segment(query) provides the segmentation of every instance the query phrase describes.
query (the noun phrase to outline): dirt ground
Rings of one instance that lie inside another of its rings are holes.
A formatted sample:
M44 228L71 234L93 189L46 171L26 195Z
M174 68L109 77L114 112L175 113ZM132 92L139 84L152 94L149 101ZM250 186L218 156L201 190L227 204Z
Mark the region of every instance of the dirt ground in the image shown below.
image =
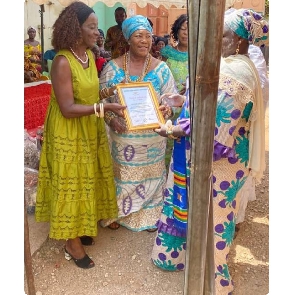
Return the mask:
M145 294L154 295L172 295L183 294L184 288L184 272L164 272L154 266L150 260L151 251L156 233L141 232L136 233L121 227L116 231L100 228L98 236L95 240L95 245L86 247L87 254L92 257L97 266L86 271L75 266L74 262L65 260L63 251L64 241L57 241L48 238L33 254L33 264L34 282L37 295L141 295ZM262 182L256 189L257 200L249 203L246 212L244 221L234 241L229 257L229 268L235 284L234 295L265 295L269 293L269 186L268 109L266 115L266 171ZM24 287L27 295L26 277L24 276Z

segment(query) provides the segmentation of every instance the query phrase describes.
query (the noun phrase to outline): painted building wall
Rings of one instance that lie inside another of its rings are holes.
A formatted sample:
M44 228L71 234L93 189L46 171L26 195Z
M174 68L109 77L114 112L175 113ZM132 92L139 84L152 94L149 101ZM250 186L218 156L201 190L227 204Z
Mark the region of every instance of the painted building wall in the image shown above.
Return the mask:
M36 37L35 39L41 43L41 27L40 6L31 0L26 0L24 3L24 40L28 38L27 29L30 25L36 28ZM51 0L53 1L48 1L54 3L50 5L44 5L45 12L43 13L44 43L44 51L52 48L51 43L52 27L57 17L60 13L64 7L57 1Z
M250 8L260 13L265 14L265 0L235 0L235 2L233 5L233 7L237 9L244 8Z
M98 27L103 30L105 34L108 28L116 24L114 14L115 9L120 6L122 6L126 9L127 17L137 14L141 14L150 18L154 24L154 33L157 35L162 35L170 33L171 25L174 21L179 11L185 11L182 13L186 13L186 9L174 9L176 8L167 9L161 5L158 9L149 3L145 8L140 8L135 2L130 4L128 7L125 7L118 2L112 7L108 7L102 2L98 2L92 7L98 17ZM45 12L43 13L44 35L44 52L47 50L52 48L51 44L52 26L60 13L64 7L60 4L58 0L52 0L44 5ZM27 30L28 26L32 26L36 28L37 31L35 39L41 43L41 27L40 6L31 0L25 0L24 5L24 40L28 38Z
M44 5L45 12L43 13L44 43L44 52L47 50L52 48L51 43L52 27L55 21L60 13L64 8L57 0L51 0L49 5ZM24 40L28 38L27 29L30 25L36 28L36 37L35 39L41 43L41 25L40 6L31 0L26 0L24 3ZM98 27L102 29L106 35L106 30L110 27L116 24L114 14L115 9L120 6L120 3L116 3L115 6L111 7L106 6L103 2L98 2L92 7L98 17Z
M188 12L186 8L173 8L173 3L170 9L161 6L157 8L150 4L147 4L146 7L141 8L134 2L127 7L125 7L118 2L112 7L108 7L102 2L97 2L93 7L98 17L98 27L102 29L105 34L108 28L116 24L114 14L115 9L120 6L123 6L126 10L128 17L132 15L139 14L145 15L151 19L154 25L154 34L159 35L169 34L171 30L171 25L180 14ZM51 0L44 5L45 11L43 14L44 32L44 51L52 48L51 43L52 27L56 19L64 7L60 3L58 0ZM37 29L36 38L41 44L41 27L40 6L31 0L24 0L24 40L28 38L27 31L28 26L33 26ZM235 0L233 7L236 8L252 8L259 12L264 13L265 9L265 0Z

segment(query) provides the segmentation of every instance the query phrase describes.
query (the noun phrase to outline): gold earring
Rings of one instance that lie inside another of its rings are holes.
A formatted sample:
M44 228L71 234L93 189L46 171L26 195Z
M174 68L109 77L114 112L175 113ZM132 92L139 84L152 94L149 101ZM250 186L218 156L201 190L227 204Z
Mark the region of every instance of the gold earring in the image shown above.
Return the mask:
M236 51L236 55L238 55L239 51L239 47L241 43L241 39L240 41L239 39Z

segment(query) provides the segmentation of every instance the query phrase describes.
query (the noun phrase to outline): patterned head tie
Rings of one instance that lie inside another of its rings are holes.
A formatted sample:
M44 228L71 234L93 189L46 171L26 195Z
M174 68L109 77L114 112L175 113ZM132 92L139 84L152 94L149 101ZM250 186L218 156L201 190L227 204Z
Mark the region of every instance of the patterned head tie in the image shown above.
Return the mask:
M30 26L27 28L27 32L28 34L29 30L33 29L36 33L36 29L34 27Z
M226 25L241 38L247 39L249 43L258 46L269 45L269 26L267 21L258 13L251 9L235 9L231 8L231 9L225 12L224 23Z
M129 40L130 37L135 31L140 30L146 30L152 33L152 28L147 18L141 15L135 15L124 20L122 24L122 31L124 36L126 40Z

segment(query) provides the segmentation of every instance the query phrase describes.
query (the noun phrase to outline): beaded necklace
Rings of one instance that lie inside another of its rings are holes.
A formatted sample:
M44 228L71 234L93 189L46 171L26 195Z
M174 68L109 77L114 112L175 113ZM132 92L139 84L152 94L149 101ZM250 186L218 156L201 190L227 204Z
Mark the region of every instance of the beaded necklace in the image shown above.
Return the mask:
M123 69L125 73L125 81L126 83L135 82L141 82L147 73L149 69L151 62L151 56L149 53L147 56L144 65L142 73L135 81L131 81L129 73L130 57L129 51L124 54L124 60Z
M70 49L73 54L82 64L86 64L88 61L88 56L86 52L86 50L84 54L85 54L86 58L86 60L84 61L75 53L71 47L70 48Z

